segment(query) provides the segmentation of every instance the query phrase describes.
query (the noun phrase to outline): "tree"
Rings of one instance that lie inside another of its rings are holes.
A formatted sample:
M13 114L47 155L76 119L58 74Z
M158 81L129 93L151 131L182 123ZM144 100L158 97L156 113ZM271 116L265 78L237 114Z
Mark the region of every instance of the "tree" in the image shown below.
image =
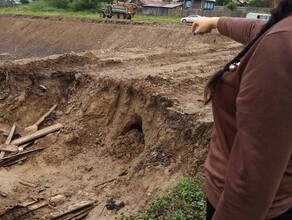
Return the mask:
M107 2L109 1L107 0L43 0L49 3L49 5L55 8L64 9L71 9L75 11L92 10L96 11L99 8ZM22 1L26 1L28 0L24 0Z
M224 1L226 0L216 0L216 4L215 2L216 6L223 6L224 5Z
M31 2L28 0L20 0L20 3L25 4L29 4Z
M236 5L232 2L231 1L229 2L225 5L225 9L226 8L232 11L236 9Z
M50 2L48 3L53 7L61 9L65 9L69 8L69 4L68 0L46 0Z
M264 1L262 0L251 0L250 2L250 6L257 7L264 7L265 5Z

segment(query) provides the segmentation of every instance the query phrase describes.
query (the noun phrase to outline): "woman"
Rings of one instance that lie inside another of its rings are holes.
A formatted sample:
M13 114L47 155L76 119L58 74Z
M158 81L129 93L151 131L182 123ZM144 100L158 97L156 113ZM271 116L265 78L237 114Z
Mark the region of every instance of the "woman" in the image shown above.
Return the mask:
M192 27L194 34L208 33L216 27L220 33L246 45L242 51L221 70L212 76L206 87L205 94L206 103L212 100L214 120L214 126L208 156L205 163L206 183L206 192L208 200L207 215L207 220L264 220L268 219L279 220L292 220L292 160L291 156L292 150L292 0L284 0L277 3L275 7L271 12L271 17L268 22L241 18L203 18L195 21Z

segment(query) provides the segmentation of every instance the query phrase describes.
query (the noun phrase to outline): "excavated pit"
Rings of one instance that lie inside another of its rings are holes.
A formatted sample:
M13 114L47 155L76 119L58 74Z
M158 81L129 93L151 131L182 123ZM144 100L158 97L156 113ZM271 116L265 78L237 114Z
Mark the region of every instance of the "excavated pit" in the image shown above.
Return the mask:
M44 147L44 149L28 154L26 159L12 165L1 163L0 215L2 220L23 219L47 219L65 211L68 207L84 202L95 202L86 209L90 211L85 219L113 219L121 213L128 215L136 211L145 209L155 197L167 187L174 184L184 176L194 177L200 173L207 150L212 124L211 108L203 104L202 98L204 85L209 76L240 49L240 45L231 42L215 33L204 36L191 37L189 26L179 25L148 24L131 22L68 19L62 18L35 18L24 16L1 16L0 40L4 42L0 52L0 86L1 94L0 141L4 143L13 124L17 124L14 139L27 127L33 124L55 104L59 106L40 124L39 130L60 122L63 126L60 131L51 133L35 141L26 150ZM125 207L118 211L104 209L106 202L112 198L118 202L125 202ZM67 219L63 216L56 219Z

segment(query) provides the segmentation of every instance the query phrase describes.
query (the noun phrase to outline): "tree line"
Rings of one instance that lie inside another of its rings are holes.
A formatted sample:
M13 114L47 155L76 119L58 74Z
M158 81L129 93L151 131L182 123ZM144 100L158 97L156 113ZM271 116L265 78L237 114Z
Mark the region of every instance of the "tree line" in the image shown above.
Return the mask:
M240 1L228 0L216 0L216 5L219 6L224 6L229 9L232 10L234 10L238 5L241 6L259 7L262 8L270 8L271 6L271 2L273 1L265 0L251 0L247 4L245 0L243 3L238 2Z
M59 9L63 9L75 11L84 11L86 10L95 11L99 9L108 3L111 3L111 0L32 0L35 2L40 2L50 7L51 7ZM23 4L27 4L31 2L31 0L21 0L19 1Z
M32 1L39 2L50 7L61 9L76 11L84 11L86 10L91 11L95 11L103 7L104 7L104 5L108 3L112 3L112 0L20 0L20 2L24 4L29 3ZM244 3L241 3L237 0L216 0L216 5L219 6L224 6L229 9L233 10L239 5L245 6L248 4ZM264 8L267 7L271 7L271 1L267 0L253 0L249 1L248 6L255 7L260 7Z

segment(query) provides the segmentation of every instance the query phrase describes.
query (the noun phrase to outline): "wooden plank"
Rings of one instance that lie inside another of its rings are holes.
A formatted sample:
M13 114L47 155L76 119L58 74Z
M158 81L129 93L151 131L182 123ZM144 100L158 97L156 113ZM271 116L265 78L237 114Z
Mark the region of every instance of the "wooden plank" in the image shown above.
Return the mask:
M5 144L8 145L10 144L14 134L16 126L14 123L7 138Z
M79 211L78 211L71 216L66 219L67 220L76 220L81 219L81 218L86 216L94 207L95 206L89 206L85 208L84 208Z
M11 152L18 152L18 146L16 145L9 145L4 144L0 145L0 151Z
M78 220L82 219L88 215L90 211L88 211L86 212L74 217L75 218L68 219L71 220Z
M14 123L13 125L5 142L6 145L9 145L11 142L13 135L15 131L16 126ZM0 159L4 157L5 155L5 151L1 151L0 155Z
M52 113L58 105L56 103L52 108L41 117L34 125L38 126Z
M54 220L66 215L70 213L74 212L78 210L85 209L89 206L92 206L94 203L95 202L83 201L81 202L80 202L76 204L75 204L67 209L65 212L61 213L58 214L53 216L54 217L49 218L50 220Z
M29 142L25 144L18 146L18 151L22 151L28 146L34 142L32 141L33 142Z
M42 201L31 202L33 203L26 205L28 206L23 206L20 204L16 204L2 211L1 209L0 212L0 218L1 220L8 219L18 220L27 219L26 216L29 212L33 213L34 211L39 209L49 204L48 203L48 202L44 200L40 200Z
M40 130L28 135L17 139L12 141L11 144L16 145L20 145L28 142L39 138L44 136L48 134L59 130L63 127L62 124L58 123L58 124L53 125Z
M0 166L1 166L5 167L10 166L19 162L23 161L23 160L27 159L27 156L23 157L18 159L17 158L11 159L7 161L0 162Z
M5 151L1 151L0 154L0 159L4 157L5 155Z
M21 181L21 179L19 182L20 184L34 188L35 188L39 185L29 182L25 181Z
M27 154L32 153L32 152L41 150L47 147L41 147L39 148L30 150L21 152L17 154L5 157L1 159L0 158L0 163L3 162L8 159L14 158Z
M41 117L37 122L30 126L25 128L23 132L25 134L29 134L37 131L38 130L38 126L53 112L58 105L56 103L50 110L43 115Z
M101 183L95 185L95 187L99 187L100 186L114 181L118 179L117 178L114 178L107 180Z
M41 201L37 203L35 203L31 205L27 206L28 210L30 211L34 211L43 207L49 204L48 203L48 202L44 200L42 201Z

